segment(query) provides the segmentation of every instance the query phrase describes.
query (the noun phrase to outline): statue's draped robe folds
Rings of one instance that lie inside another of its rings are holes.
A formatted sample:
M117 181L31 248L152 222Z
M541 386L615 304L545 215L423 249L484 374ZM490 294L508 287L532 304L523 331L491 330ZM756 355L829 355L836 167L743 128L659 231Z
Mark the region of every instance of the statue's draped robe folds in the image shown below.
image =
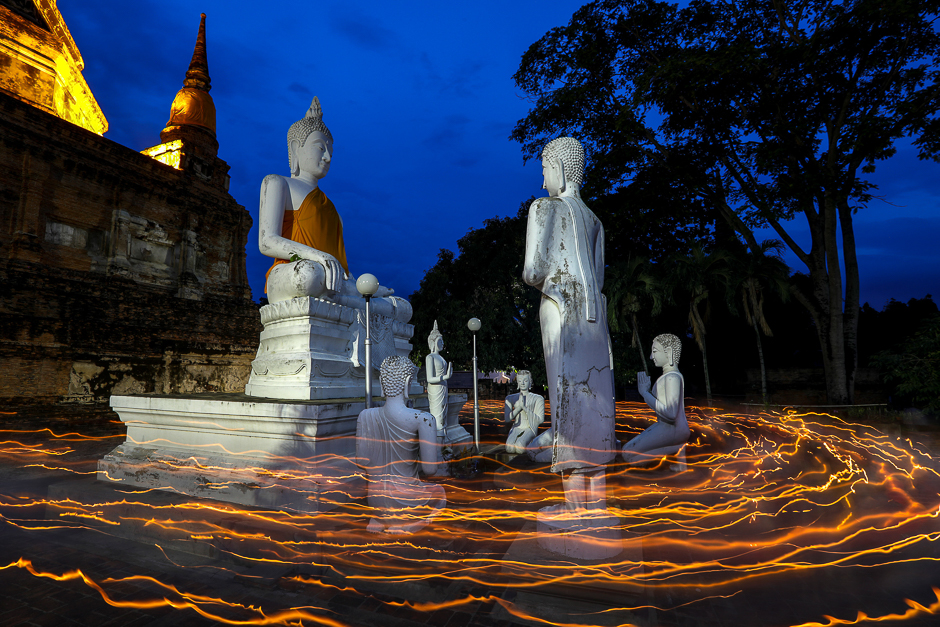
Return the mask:
M509 452L521 453L532 439L537 435L539 425L544 421L544 397L528 391L524 396L524 405L525 411L521 412L516 418L506 441L506 447ZM509 395L506 400L507 405L504 411L505 419L510 416L521 393Z
M447 410L448 394L448 381L442 380L437 383L430 383L426 386L428 397L430 413L435 416L439 429L443 429L445 422ZM427 358L428 363L427 370L427 374L442 378L447 372L447 361L435 353L431 353Z
M538 198L529 209L526 246L525 282L541 290L540 318L549 392L553 436L552 451L552 472L605 465L616 456L615 413L610 343L606 317L606 304L602 294L604 266L604 232L601 223L579 198Z
M281 236L288 239L331 255L338 261L348 275L349 272L343 237L343 226L342 221L334 205L320 189L316 188L310 191L304 199L299 208L293 211L285 210L284 215ZM282 259L276 259L266 275L269 276L274 267L290 261Z
M683 444L689 440L690 431L684 409L684 377L677 371L671 371L660 376L653 385L652 393L655 398L654 410L658 421L652 425L625 445L623 451L625 461L633 461L634 454L665 455L677 453Z
M383 525L405 531L425 525L429 517L446 505L445 491L441 486L421 481L418 477L419 441L416 435L417 421L424 420L434 424L433 417L425 412L414 412L400 424L393 418L387 417L384 408L373 408L362 411L358 417L356 453L359 465L368 472L368 504L376 510L376 517ZM425 455L436 462L436 454Z

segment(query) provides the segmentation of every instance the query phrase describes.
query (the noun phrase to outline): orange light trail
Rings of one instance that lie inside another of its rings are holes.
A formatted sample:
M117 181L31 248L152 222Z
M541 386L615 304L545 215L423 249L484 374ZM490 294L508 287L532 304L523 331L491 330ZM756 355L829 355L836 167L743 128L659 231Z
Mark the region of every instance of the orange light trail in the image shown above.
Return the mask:
M449 598L383 598L380 606L426 613L442 610L469 611L484 606L502 610L504 617L563 627L642 624L631 613L651 609L664 614L700 604L747 602L752 590L775 589L855 571L913 569L925 573L920 590L898 590L872 604L853 608L806 607L798 627L820 627L909 620L940 613L940 462L923 442L894 436L824 414L787 412L753 415L706 408L688 407L693 432L682 468L672 460L654 460L644 468L612 464L607 473L608 504L624 539L624 552L603 563L580 563L536 553L538 508L564 501L560 477L533 463L482 461L487 472L473 479L431 478L446 489L448 505L427 526L407 537L366 532L372 512L361 487L369 479L360 473L325 480L293 458L289 471L247 466L238 472L266 477L265 490L277 490L287 482L324 508L318 513L281 512L194 499L149 502L143 489L101 498L0 495L0 521L31 533L72 529L114 534L127 527L156 542L170 569L207 568L231 572L230 563L284 568L283 583L362 598L404 586L453 591ZM127 607L188 609L225 624L345 625L318 604L265 608L225 601L225 593L198 596L149 576L93 580L78 569L57 575L36 570L26 555L14 565L38 577L81 579L114 606L106 589L115 582L146 581L163 591L131 602ZM0 443L0 460L30 472L92 474L96 461L61 443L88 446L121 436L90 437L47 430L22 431ZM605 590L612 596L593 611L567 613L518 602L514 594L551 599L556 591ZM623 442L655 419L643 403L618 403L618 436ZM503 401L482 401L480 410L487 446L498 443ZM196 545L229 561L183 566L169 557L167 550ZM195 458L157 462L175 471L232 471ZM214 488L243 485L239 474L204 484ZM342 460L328 454L305 461L323 466ZM401 511L401 518L420 518L420 512ZM59 466L38 461L55 454ZM464 408L462 421L472 416L472 408Z

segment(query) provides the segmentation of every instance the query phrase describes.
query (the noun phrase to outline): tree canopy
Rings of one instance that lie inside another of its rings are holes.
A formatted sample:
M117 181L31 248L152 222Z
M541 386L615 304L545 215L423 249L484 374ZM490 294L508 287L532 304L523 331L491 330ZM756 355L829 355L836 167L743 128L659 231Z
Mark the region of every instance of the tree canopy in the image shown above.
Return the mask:
M756 255L761 247L753 229L768 225L805 265L809 280L792 286L793 295L812 315L822 351L830 403L852 402L856 361L860 285L852 215L870 199L875 186L866 178L879 162L895 154L897 139L911 136L921 158L936 158L940 147L940 73L936 65L940 42L935 24L940 0L742 1L693 0L685 7L649 0L596 0L576 11L568 25L553 29L527 50L514 79L533 100L533 107L512 132L527 157L535 157L547 141L565 133L584 142L589 158L585 193L595 198L634 197L672 205L680 213L719 215ZM794 238L787 220L805 219L811 235L808 247Z

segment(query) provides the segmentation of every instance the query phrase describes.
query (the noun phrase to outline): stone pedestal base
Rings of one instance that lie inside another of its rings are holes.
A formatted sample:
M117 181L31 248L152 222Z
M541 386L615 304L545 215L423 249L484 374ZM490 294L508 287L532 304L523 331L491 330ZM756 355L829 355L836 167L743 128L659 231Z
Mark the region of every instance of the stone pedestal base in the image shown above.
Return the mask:
M193 395L111 396L111 405L127 426L127 440L99 461L98 479L139 488L164 489L199 497L270 508L311 512L324 511L364 493L365 486L354 463L356 419L364 406L364 400L284 402L248 397L242 394L209 394Z
M304 297L269 304L259 310L264 325L256 358L252 362L250 377L245 392L247 396L297 400L319 400L363 397L365 387L365 314L363 310L316 298ZM393 304L401 301L400 312L388 304L383 308L377 302L371 317L373 395L382 396L378 373L382 360L391 355L409 356L414 327L395 317L410 319L410 305L400 299L389 299ZM421 394L421 386L412 383L411 395Z
M168 490L192 496L267 508L312 512L327 511L366 494L366 485L355 460L357 419L364 406L364 398L314 401L282 401L250 397L243 394L208 393L195 395L155 395L111 396L111 406L127 426L127 440L99 461L97 479L136 488ZM455 423L467 396L457 394L449 396L448 409ZM427 396L413 398L415 409L428 411ZM469 440L469 434L458 426L448 434Z
M442 444L447 447L458 448L471 445L473 442L473 436L463 427L459 423L459 414L467 400L466 394L448 394L447 412L444 421L444 425L443 432L438 431L438 437L442 439Z
M591 560L607 559L623 552L623 544L619 518L611 515L608 510L567 510L556 506L541 509L537 516L538 545L553 553L574 559Z

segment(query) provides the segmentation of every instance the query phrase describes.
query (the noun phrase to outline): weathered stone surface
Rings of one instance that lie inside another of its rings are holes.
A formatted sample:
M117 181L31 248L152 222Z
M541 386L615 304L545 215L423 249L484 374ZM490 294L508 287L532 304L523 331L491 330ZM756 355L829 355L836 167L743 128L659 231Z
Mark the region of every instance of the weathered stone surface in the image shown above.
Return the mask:
M245 246L252 217L223 189L189 172L177 170L0 93L0 217L0 405L106 402L111 393L243 391L261 329L257 305L252 302L245 269Z

